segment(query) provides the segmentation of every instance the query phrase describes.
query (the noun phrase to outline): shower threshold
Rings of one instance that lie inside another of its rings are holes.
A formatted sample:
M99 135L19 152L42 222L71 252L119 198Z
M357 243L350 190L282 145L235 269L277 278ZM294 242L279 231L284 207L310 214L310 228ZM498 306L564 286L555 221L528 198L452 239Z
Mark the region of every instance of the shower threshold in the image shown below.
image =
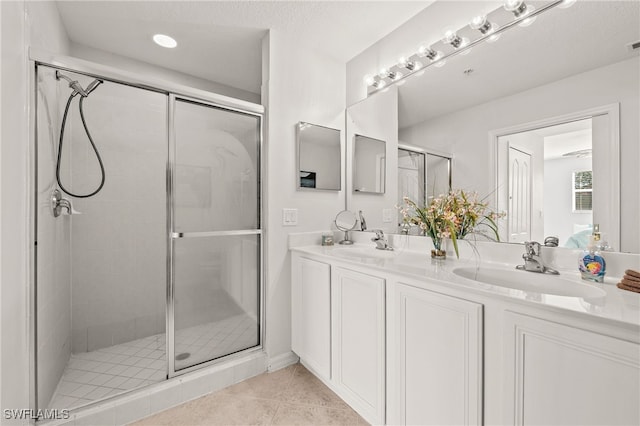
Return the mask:
M135 389L164 381L167 377L166 344L166 337L163 333L84 353L72 354L49 404L48 408L63 409L73 409ZM222 320L177 330L175 339L176 355L189 353L189 357L176 358L175 366L177 370L257 345L256 338L256 320L249 315L239 314Z

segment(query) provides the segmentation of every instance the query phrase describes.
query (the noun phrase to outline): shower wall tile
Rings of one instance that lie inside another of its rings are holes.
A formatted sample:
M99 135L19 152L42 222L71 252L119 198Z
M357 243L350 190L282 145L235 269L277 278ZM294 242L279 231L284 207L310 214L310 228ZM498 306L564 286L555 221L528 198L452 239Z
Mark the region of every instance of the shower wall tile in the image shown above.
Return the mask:
M165 323L166 265L166 191L165 172L167 159L166 114L166 95L105 82L85 102L85 115L94 140L102 156L106 174L105 184L101 192L92 198L75 200L74 206L84 214L74 217L72 233L73 271L73 352L79 352L97 349L164 332ZM99 168L76 115L71 115L73 140L70 144L72 155L71 178L74 189L85 192L96 186L100 179Z

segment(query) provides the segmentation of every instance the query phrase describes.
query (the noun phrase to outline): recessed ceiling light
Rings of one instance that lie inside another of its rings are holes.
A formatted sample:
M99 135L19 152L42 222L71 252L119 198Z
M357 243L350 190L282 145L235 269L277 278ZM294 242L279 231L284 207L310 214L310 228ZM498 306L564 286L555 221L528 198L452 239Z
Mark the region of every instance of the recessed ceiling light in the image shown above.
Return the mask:
M177 44L176 40L169 36L162 34L157 34L153 36L153 41L157 44L163 47L168 48L174 48L178 45Z

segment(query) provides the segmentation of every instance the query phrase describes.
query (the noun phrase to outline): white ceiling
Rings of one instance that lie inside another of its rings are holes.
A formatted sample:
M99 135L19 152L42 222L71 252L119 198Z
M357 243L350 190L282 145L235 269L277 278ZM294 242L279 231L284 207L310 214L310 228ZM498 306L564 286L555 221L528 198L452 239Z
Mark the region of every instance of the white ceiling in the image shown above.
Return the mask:
M405 128L436 117L556 81L560 79L636 56L640 51L633 53L626 48L626 44L640 40L640 1L579 1L567 9L555 8L539 16L531 26L525 28L515 27L505 32L497 42L474 47L468 55L454 57L441 68L428 67L422 76L411 76L399 89L399 128ZM466 76L464 70L474 70ZM544 1L537 4L549 3Z
M544 160L562 158L566 158L563 154L592 148L592 119L588 118L580 120L534 130L531 132L544 138Z
M269 29L302 45L344 63L399 26L433 1L259 1L57 1L58 8L69 37L72 42L124 56L259 94L261 79L261 40ZM150 37L157 33L169 34L179 42L176 49L164 49L153 44Z

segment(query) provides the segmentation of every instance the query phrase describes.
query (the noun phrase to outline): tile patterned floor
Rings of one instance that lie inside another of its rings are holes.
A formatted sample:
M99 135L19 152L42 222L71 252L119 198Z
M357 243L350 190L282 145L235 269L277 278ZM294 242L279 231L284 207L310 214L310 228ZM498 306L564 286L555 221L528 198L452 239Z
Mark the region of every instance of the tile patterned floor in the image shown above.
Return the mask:
M159 413L136 422L131 426L211 425L367 425L364 420L334 393L300 364L297 364L275 372L263 374L219 391Z
M166 378L165 335L160 334L85 353L73 354L70 359L50 403L48 408L71 409L133 389L162 381ZM257 324L249 315L242 314L214 322L178 330L176 334L176 354L188 353L189 357L175 363L178 369L257 345Z

